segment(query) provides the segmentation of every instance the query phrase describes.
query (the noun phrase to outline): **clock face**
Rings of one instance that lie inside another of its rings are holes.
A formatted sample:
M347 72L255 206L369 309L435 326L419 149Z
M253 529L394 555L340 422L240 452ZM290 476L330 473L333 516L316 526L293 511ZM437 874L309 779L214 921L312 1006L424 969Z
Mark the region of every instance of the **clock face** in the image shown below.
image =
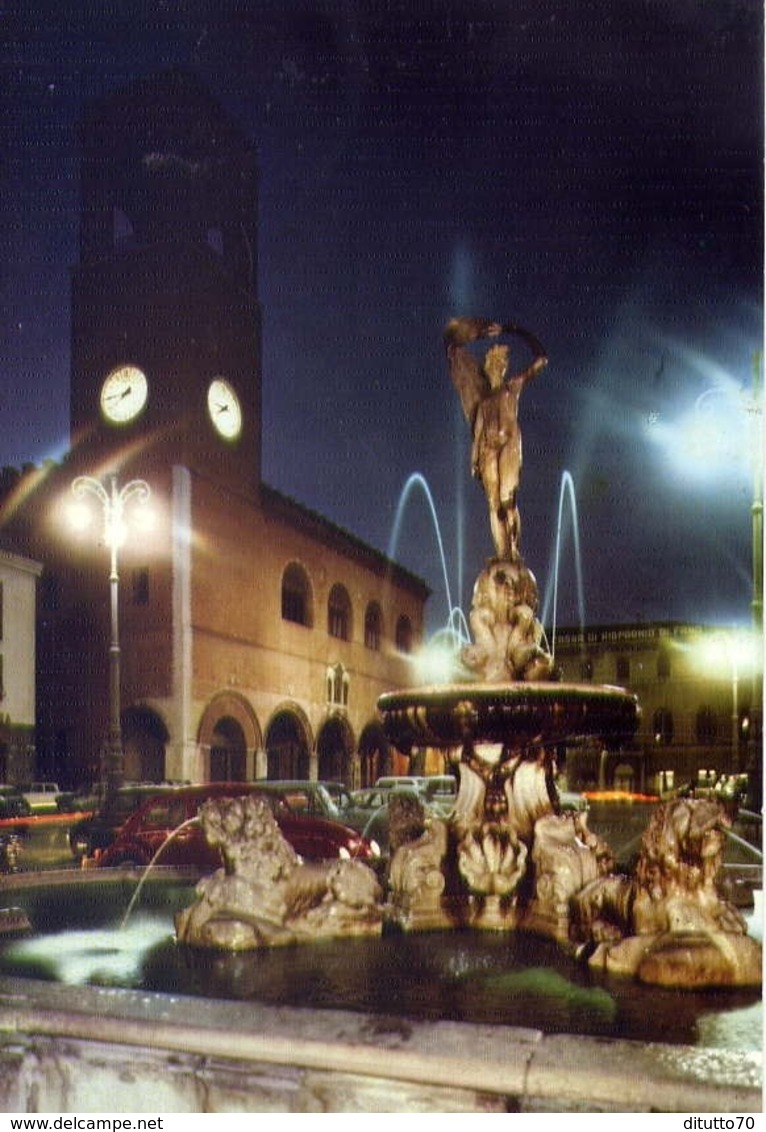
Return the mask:
M239 400L232 386L224 378L216 378L210 383L207 400L209 415L214 426L220 435L226 439L234 439L239 435L242 425L242 415Z
M125 365L112 371L104 381L101 392L100 401L102 411L107 419L116 423L124 423L132 420L140 413L146 402L148 394L148 384L145 374L135 366Z

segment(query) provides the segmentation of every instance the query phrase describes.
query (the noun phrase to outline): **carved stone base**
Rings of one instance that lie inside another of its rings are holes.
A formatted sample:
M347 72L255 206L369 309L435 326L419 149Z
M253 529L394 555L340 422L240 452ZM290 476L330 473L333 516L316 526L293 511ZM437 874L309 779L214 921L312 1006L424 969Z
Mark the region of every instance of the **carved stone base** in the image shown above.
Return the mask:
M631 976L646 984L681 989L741 987L758 987L762 980L762 950L758 942L750 937L712 931L708 932L669 932L657 935L630 936L616 943L600 943L589 958L589 965L614 974Z
M508 901L496 894L491 894L484 897L476 898L474 904L476 911L470 926L475 929L489 931L508 931L516 929L518 920L515 900Z
M414 900L401 903L391 903L387 910L387 921L404 932L421 932L453 929L456 925L447 908L441 905Z

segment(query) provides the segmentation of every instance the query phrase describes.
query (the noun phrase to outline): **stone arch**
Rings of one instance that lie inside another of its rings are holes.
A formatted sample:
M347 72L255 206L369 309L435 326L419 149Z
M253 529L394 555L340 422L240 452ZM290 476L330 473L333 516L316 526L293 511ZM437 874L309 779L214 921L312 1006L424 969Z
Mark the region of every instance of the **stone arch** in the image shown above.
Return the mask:
M391 772L391 761L390 744L379 721L372 720L362 730L359 741L360 785L364 787L374 785L377 778Z
M283 704L274 712L265 729L264 745L266 752L268 779L310 779L312 741L311 727L306 715L298 705L293 703Z
M203 773L205 781L246 781L254 778L254 757L261 744L261 731L253 709L245 697L233 692L225 692L214 697L205 708L198 731L198 742L203 758Z
M166 776L166 746L170 737L168 729L162 716L153 708L145 704L137 704L124 709L121 714L121 724L125 780L132 781L161 782Z
M318 776L319 780L339 781L352 788L354 775L353 761L354 743L353 731L347 718L338 712L327 717L319 728L317 739Z

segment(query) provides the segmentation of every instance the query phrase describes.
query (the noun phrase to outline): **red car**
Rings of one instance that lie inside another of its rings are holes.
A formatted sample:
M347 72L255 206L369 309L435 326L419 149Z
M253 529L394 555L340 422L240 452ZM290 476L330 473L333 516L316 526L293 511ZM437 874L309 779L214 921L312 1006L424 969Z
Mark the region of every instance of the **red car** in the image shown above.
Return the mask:
M219 852L208 844L199 823L193 822L203 802L215 798L231 798L255 793L269 800L277 822L285 838L304 860L321 860L342 857L372 862L379 855L373 845L354 830L331 820L294 813L290 808L286 797L271 789L264 790L252 783L215 782L210 784L164 789L146 800L125 822L113 843L105 851L95 854L94 863L100 867L133 865L146 866L164 845L157 859L158 864L197 867L204 872L218 869L222 863Z

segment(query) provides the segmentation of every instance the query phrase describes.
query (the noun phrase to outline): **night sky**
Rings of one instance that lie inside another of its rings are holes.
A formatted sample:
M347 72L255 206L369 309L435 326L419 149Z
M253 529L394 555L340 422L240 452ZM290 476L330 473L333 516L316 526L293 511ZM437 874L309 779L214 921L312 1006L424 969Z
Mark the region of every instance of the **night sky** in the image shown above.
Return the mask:
M77 257L78 182L75 126L87 101L173 64L192 68L257 145L261 176L259 286L264 319L264 479L403 563L431 584L430 629L447 621L449 606L427 483L442 537L450 602L467 610L474 578L492 551L483 492L469 476L469 431L447 374L441 334L450 316L465 313L525 325L543 341L551 362L523 393L522 551L539 584L547 627L551 625L555 543L562 481L573 483L578 519L575 533L566 491L556 623L575 624L580 616L574 533L579 534L582 602L588 624L645 620L747 622L751 597L752 451L762 444L752 398L753 357L763 342L763 12L752 0L387 0L194 0L145 4L14 1L0 12L2 75L0 166L2 364L0 466L59 457L68 446L69 272ZM673 457L691 444L684 417L706 431L697 465ZM402 489L415 474L417 479L394 531Z

